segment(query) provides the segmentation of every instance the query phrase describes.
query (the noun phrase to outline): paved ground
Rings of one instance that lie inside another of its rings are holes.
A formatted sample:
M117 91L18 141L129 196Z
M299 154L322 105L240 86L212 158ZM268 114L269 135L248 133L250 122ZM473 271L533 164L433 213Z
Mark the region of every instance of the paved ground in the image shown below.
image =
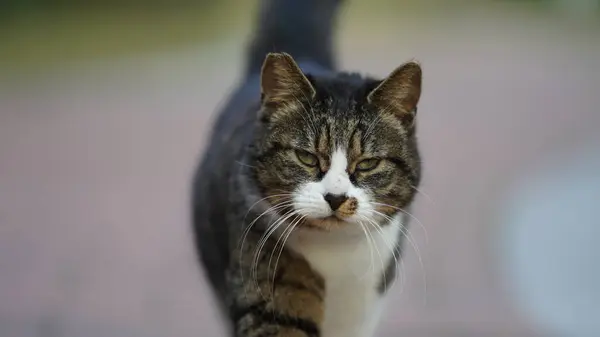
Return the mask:
M195 264L188 229L187 195L189 178L210 126L211 116L237 77L241 36L193 50L179 50L161 55L76 64L40 75L5 77L0 83L0 335L9 337L46 336L218 336L218 320ZM342 25L341 47L344 67L382 75L405 60L417 55L425 68L425 94L420 111L420 134L426 169L425 182L415 215L428 231L428 242L420 225L413 226L414 240L421 250L423 269L414 250L408 250L405 262L406 281L402 292L397 287L380 336L525 336L529 330L502 290L502 275L496 263L493 246L500 227L491 215L501 211L496 203L513 176L572 139L595 132L599 125L600 49L596 35L579 22L530 17L514 12L473 11L451 16L418 17L392 13L361 33L357 13Z

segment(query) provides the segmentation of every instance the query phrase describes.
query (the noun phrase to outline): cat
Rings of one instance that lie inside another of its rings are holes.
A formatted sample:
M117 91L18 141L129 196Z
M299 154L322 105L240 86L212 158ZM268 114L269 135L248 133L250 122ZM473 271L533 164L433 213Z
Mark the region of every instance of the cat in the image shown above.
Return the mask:
M194 176L192 201L195 242L204 271L229 322L232 336L243 337L370 337L374 335L387 290L394 282L401 244L406 234L407 215L421 179L421 165L416 136L416 114L422 86L422 70L417 62L411 61L399 66L387 78L377 79L339 71L336 67L331 39L342 0L265 0L262 4L257 33L249 47L245 76L218 116L206 151Z

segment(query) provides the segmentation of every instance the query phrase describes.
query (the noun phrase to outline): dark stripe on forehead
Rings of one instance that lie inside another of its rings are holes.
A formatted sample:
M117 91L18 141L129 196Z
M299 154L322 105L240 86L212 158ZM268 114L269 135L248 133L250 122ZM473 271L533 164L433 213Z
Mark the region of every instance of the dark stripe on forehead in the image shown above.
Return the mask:
M328 154L329 152L329 138L330 138L328 130L328 126L326 123L322 124L319 132L319 136L317 140L316 149L319 154L324 155Z
M320 129L316 129L315 134L313 147L318 153L320 148L320 143L323 137L322 133Z
M361 119L359 123L359 127L361 128L361 138L360 140L363 153L370 153L374 152L373 145L373 140L375 131L374 130L379 122L379 116L375 116L372 120L371 118L365 119Z
M337 149L342 149L346 151L348 150L349 140L353 130L350 126L352 123L347 120L338 118L331 118L328 120L330 127L331 131L331 136L332 138L330 142L331 151L335 151Z
M326 124L327 136L328 143L327 144L327 149L326 154L327 152L330 156L331 155L333 150L335 141L334 139L333 124L330 119Z
M353 130L349 138L348 143L348 156L350 160L354 160L361 156L363 150L362 131L356 126Z

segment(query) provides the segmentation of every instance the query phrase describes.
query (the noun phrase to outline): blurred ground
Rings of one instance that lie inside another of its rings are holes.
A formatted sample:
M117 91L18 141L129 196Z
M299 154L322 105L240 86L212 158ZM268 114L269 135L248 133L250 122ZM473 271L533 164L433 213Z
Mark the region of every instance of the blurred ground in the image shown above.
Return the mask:
M6 46L0 54L0 336L218 336L219 327L209 293L195 263L189 235L187 199L189 179L210 127L212 115L235 83L252 17L248 2L226 10L211 12L187 9L134 17L106 12L92 20L85 16L48 16L24 32L26 16L6 23ZM429 235L415 222L412 232L422 255L423 269L413 249L408 249L405 261L406 284L395 291L380 336L530 336L534 329L522 319L504 291L493 251L497 198L515 175L577 137L597 133L600 78L600 51L598 22L518 2L465 6L439 2L416 5L373 6L355 1L346 8L340 26L340 52L343 68L384 75L409 58L419 58L425 70L425 91L420 111L420 136L426 170L423 191L415 213Z

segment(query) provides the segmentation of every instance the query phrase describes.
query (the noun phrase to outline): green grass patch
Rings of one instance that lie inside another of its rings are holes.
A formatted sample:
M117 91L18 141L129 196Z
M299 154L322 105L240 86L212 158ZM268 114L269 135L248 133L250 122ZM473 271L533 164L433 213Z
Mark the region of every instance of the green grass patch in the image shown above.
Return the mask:
M164 50L202 44L242 30L244 25L250 25L253 15L255 1L238 1L226 0L215 5L169 8L130 8L108 9L102 8L52 9L33 11L22 11L11 17L0 22L0 40L3 41L0 50L0 68L19 69L34 67L46 67L83 59L116 57Z

